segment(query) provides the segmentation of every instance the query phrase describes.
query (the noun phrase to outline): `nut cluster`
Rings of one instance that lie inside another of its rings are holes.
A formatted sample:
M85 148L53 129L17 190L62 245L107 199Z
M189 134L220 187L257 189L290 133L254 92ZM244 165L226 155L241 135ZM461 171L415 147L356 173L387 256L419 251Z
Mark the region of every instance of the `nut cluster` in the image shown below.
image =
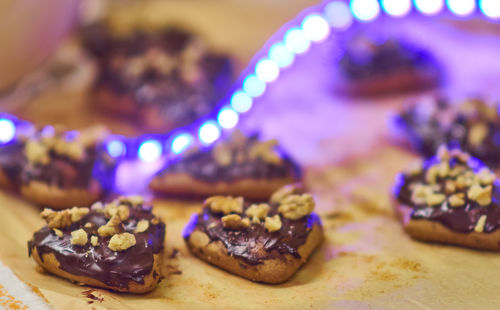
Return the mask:
M28 138L25 144L24 150L27 160L32 163L45 165L50 162L50 153L53 152L59 155L66 156L71 159L79 161L84 159L86 153L86 149L93 146L100 141L108 134L107 130L99 126L88 128L79 132L55 133L54 131L46 130L42 131L39 135Z
M278 165L282 163L282 159L280 155L276 150L278 143L275 139L263 142L259 141L254 141L245 136L241 131L235 130L227 141L222 141L216 144L212 152L212 156L219 166L228 166L234 163L242 163L248 160L253 160L260 159L267 163Z
M467 200L473 201L477 202L480 206L487 206L491 204L492 196L493 183L496 177L492 171L485 167L476 172L466 164L469 159L469 155L458 150L449 151L445 148L441 147L438 152L438 156L439 162L431 166L425 171L422 168L419 173L414 171L410 174L422 173L424 177L424 182L414 183L410 185L412 202L417 205L438 206L445 202L452 208L460 207L464 206ZM449 165L453 162L453 168Z
M134 230L134 234L125 231L124 222L130 218L130 214L131 208L142 207L143 199L138 196L132 196L128 197L121 197L109 203L105 204L97 202L90 208L79 208L75 207L71 209L59 211L54 211L50 209L44 209L40 216L46 220L48 226L58 237L62 238L64 234L62 230L69 227L74 223L80 222L91 212L100 213L109 219L106 224L96 227L91 222L87 222L78 229L71 231L71 244L78 246L86 246L90 240L92 246L97 247L102 242L102 238L110 237L109 241L107 245L112 251L123 251L135 245L136 243L135 234L144 233L150 228L150 221L146 220L142 220L138 221ZM155 218L151 220L151 224L159 224L159 219Z
M209 208L212 213L224 214L221 220L224 228L236 230L242 230L248 228L251 224L262 225L270 232L274 232L282 229L282 218L293 220L297 220L310 214L314 208L314 200L310 194L301 194L302 190L299 185L288 185L274 193L270 203L264 203L252 204L243 212L244 201L242 197L235 198L230 196L216 196L208 198L204 203L204 207ZM271 204L278 205L278 213L270 217Z

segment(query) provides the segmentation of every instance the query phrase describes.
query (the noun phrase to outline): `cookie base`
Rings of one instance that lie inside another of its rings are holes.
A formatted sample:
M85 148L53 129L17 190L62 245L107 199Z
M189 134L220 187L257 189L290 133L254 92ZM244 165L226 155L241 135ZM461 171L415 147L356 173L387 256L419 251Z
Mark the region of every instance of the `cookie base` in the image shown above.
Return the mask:
M245 262L245 260L228 255L227 250L221 241L211 242L209 237L204 233L199 231L195 231L190 235L186 241L188 247L192 253L201 259L220 268L232 273L253 281L274 284L283 283L293 276L300 266L305 263L314 250L321 242L323 233L320 225L314 225L305 242L298 250L301 258L297 258L289 254L285 254L278 258L264 260L262 264L252 265Z
M397 212L403 225L405 232L415 239L427 242L448 244L462 246L475 249L494 251L500 251L500 230L490 233L479 233L474 231L467 233L456 232L450 229L438 222L422 219L411 219L411 213L413 209L409 206L399 204L397 208Z
M425 70L408 70L392 73L386 75L363 80L350 80L339 76L339 80L336 86L336 90L343 93L362 96L381 95L393 92L402 92L415 90L419 90L439 85L440 79L440 72L436 69L429 68Z
M56 209L60 209L69 208L75 206L89 206L100 198L102 190L97 180L92 180L92 181L88 188L81 188L63 189L56 186L51 186L39 181L32 181L26 185L22 185L20 189L22 196L38 204L52 207Z
M100 281L93 278L71 274L59 268L60 264L53 253L47 253L43 254L43 261L40 257L36 248L32 248L32 257L38 264L49 272L60 277L76 283L107 289L120 292L141 294L146 293L154 289L161 278L160 273L162 258L162 254L154 254L154 259L152 271L144 277L144 283L130 282L128 283L128 287L120 287L110 286Z
M248 199L259 200L268 200L275 191L288 184L297 182L298 181L290 177L286 178L274 179L269 180L265 179L242 179L231 182L218 182L210 183L196 179L188 174L182 173L168 173L161 176L155 176L148 186L157 193L176 196L183 196L206 197L217 195L242 196Z

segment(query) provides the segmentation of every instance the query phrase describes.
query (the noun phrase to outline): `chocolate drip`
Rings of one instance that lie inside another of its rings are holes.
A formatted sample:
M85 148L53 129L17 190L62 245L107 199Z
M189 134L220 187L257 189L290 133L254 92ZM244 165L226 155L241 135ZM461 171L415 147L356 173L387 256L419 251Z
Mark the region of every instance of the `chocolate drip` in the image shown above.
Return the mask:
M281 150L280 155L283 160L281 164L275 164L269 163L260 158L238 162L234 159L231 164L226 166L221 166L214 160L213 153L213 147L199 150L194 153L187 155L167 164L165 168L159 173L160 176L165 174L174 173L186 173L198 179L208 182L214 182L223 181L228 182L251 178L252 179L267 179L284 178L301 179L301 168L288 156ZM257 134L249 138L248 144L258 139Z
M151 223L146 231L141 233L135 233L136 244L124 251L114 252L107 246L111 237L99 237L99 244L95 247L88 242L85 246L71 245L71 232L81 228L87 232L89 239L92 234L98 236L97 231L98 227L105 224L108 220L103 213L92 211L80 221L62 230L64 236L58 237L53 230L46 226L35 233L32 240L28 242L28 246L30 255L35 248L43 261L43 254L54 254L60 264L59 268L71 274L96 279L109 286L127 289L131 281L142 284L144 283L144 277L153 271L153 254L158 254L162 250L165 232L165 223L160 223L155 225ZM124 223L124 232L134 233L134 229L140 220L152 220L153 216L148 209L143 209L130 207L130 217ZM94 224L91 229L82 226L87 222Z
M198 231L205 233L209 236L210 242L221 241L227 249L229 255L242 259L247 263L251 265L261 264L266 260L280 258L287 253L297 258L301 258L298 252L299 247L305 243L314 225L322 226L319 216L313 213L299 220L290 220L285 218L281 218L282 226L280 230L272 233L267 231L263 224L251 223L248 228L241 230L232 230L224 228L221 220L223 214L213 214L208 208L204 208L201 214L195 214L186 227L183 234L186 241L193 232ZM272 216L278 213L278 205L272 205L268 216ZM248 206L243 209L247 210Z
M424 168L422 172L411 176L402 174L398 176L395 188L395 195L400 203L413 208L411 215L411 219L423 219L438 222L451 230L463 233L468 233L473 231L478 220L483 215L487 216L484 228L484 233L490 233L496 231L500 226L500 185L497 181L493 184L492 199L492 203L487 206L480 206L476 201L470 200L465 194L465 205L460 207L452 207L445 203L437 206L416 205L411 199L411 192L410 188L411 184L420 183L425 183L425 172L429 166L436 162L432 160L428 160L425 164ZM443 189L445 185L446 179L442 178L437 183ZM474 169L476 171L483 167L480 163L476 161ZM463 190L456 193L467 193ZM455 165L450 165L451 169Z

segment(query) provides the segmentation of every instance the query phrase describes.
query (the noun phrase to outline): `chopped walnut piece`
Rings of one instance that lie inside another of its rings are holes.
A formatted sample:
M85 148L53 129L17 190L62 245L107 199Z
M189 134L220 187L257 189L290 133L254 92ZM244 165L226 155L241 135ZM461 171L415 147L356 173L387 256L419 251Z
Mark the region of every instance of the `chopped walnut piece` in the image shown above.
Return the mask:
M437 180L438 175L439 177L440 170L438 165L432 165L427 171L425 177L426 182L429 184L436 184Z
M432 206L440 204L444 201L445 201L446 197L444 194L434 193L432 193L426 197L426 201L427 205Z
M86 245L88 241L88 237L86 231L82 229L77 229L79 230L72 231L71 234L71 244L73 245L77 245L82 246Z
M136 239L134 235L126 232L125 233L117 234L113 235L110 240L108 244L108 246L111 250L116 251L123 251L128 249L136 244Z
M104 206L102 202L95 202L91 207L90 209L93 211L102 213L103 211L104 213Z
M30 139L26 141L25 146L25 154L28 161L29 162L37 164L47 165L50 161L49 153L49 149L43 144L39 141Z
M488 215L481 215L478 220L474 228L474 231L480 233L484 232L484 227L486 222L487 216Z
M149 221L147 220L142 220L138 222L136 227L134 231L136 233L141 233L145 231L149 228Z
M63 236L63 232L60 230L56 228L53 228L54 233L59 237L62 237Z
M265 228L270 232L274 232L280 230L282 226L282 223L280 218L277 214L272 217L266 217L265 220Z
M118 215L118 216L122 222L128 219L130 214L130 211L128 206L123 204L118 206L114 204L107 204L104 211L106 217L110 218L114 216L114 215Z
M270 202L273 203L279 203L286 197L290 195L292 195L301 194L303 191L302 187L298 184L290 184L282 187L276 191L271 195Z
M278 144L277 140L273 139L265 142L256 142L250 147L248 155L249 159L253 160L259 158L263 160L268 163L278 165L282 162L281 156L276 152L275 148Z
M313 210L315 206L314 200L310 194L303 194L301 195L290 195L284 198L281 202L278 210L285 218L295 220L299 219L310 214Z
M259 223L260 221L265 219L270 209L269 205L265 203L260 203L262 204L252 204L245 212L245 214L251 218L252 222Z
M46 221L49 228L64 228L69 227L72 223L70 211L66 210L56 212L50 209L45 208L42 212L41 215L42 219Z
M204 205L205 206L209 207L212 212L217 213L229 214L230 213L242 213L243 209L243 201L244 203L243 197L219 196L213 196L205 200Z
M138 195L131 195L129 196L123 196L119 198L116 200L118 205L121 203L129 203L133 206L138 206L144 203L144 199L142 196Z
M71 217L72 222L77 222L79 221L89 213L89 208L83 208L73 207L73 208L69 210Z
M469 130L468 141L471 145L476 146L480 145L488 135L488 128L486 124L482 123L477 123L472 126Z
M442 161L448 161L450 156L448 149L446 146L447 145L440 145L437 151L437 157Z
M446 180L445 185L445 193L447 194L451 194L455 192L456 190L455 182L451 180Z
M95 225L93 223L89 222L88 222L83 226L86 228L91 228Z
M412 191L412 193L411 200L416 204L425 204L427 201L427 196L431 195L434 192L431 186L426 185L419 183L420 184L416 184Z
M438 173L439 177L444 178L449 174L450 170L450 168L448 162L441 162L438 166Z
M476 201L480 206L486 206L490 204L492 200L492 186L490 185L484 188L477 184L473 184L469 189L467 193L469 199Z
M483 185L489 185L493 183L496 177L494 173L489 169L485 167L483 167L478 173L476 176L479 182Z
M226 228L238 230L243 229L249 227L251 221L247 218L242 219L239 215L235 214L231 214L225 216L221 218L224 228Z
M227 144L222 142L217 144L214 148L212 153L213 157L217 164L224 167L225 166L229 166L232 162L233 153L231 147Z
M90 242L93 247L94 247L98 246L98 237L94 235L92 235L90 239Z
M448 200L451 207L460 207L464 205L465 203L465 194L463 193L458 193L449 197Z
M115 215L104 225L98 228L98 234L103 237L111 236L118 233L119 231L119 226L121 223L119 216Z

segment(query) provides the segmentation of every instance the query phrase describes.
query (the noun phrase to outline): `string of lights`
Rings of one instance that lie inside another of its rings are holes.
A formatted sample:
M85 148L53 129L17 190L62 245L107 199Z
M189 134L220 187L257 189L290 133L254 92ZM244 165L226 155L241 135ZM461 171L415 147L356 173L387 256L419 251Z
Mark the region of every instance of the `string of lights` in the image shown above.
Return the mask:
M249 111L257 98L263 95L269 85L278 79L281 71L291 66L296 57L307 52L312 44L322 42L327 39L332 31L341 31L347 29L356 21L362 23L371 22L384 13L388 16L398 18L406 16L414 10L426 16L433 16L450 12L454 15L463 18L469 17L479 11L490 20L500 20L500 1L496 0L382 0L353 0L349 1L335 0L326 2L301 13L295 23L286 24L264 47L258 57L253 59L247 70L236 84L236 86L217 112L194 124L164 135L145 135L133 138L113 135L107 140L106 148L110 156L117 158L138 158L144 161L153 161L166 154L179 154L198 140L205 145L209 145L218 140L224 130L230 130L237 126L241 116ZM9 114L0 114L0 144L7 144L15 138L16 127L23 122Z

